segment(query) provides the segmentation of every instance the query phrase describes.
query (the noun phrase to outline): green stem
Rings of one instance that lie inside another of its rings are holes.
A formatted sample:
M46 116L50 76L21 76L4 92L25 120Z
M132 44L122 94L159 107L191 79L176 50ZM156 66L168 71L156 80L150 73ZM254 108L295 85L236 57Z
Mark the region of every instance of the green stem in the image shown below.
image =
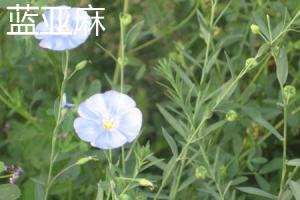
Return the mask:
M283 155L282 168L282 172L280 186L280 191L278 196L280 200L281 198L285 188L285 183L287 168L286 164L287 158L287 110L288 102L284 102L284 106L283 110L284 114L284 125L283 142Z
M239 74L231 83L222 94L218 99L214 105L210 110L210 112L206 113L203 117L197 128L191 134L187 140L187 142L183 147L177 159L178 160L182 160L183 164L183 166L185 165L185 161L186 157L189 147L193 142L194 139L197 135L202 129L206 121L206 120L210 118L211 112L213 112L228 94L231 90L238 82L247 72L251 66L245 65L244 67ZM165 184L168 177L169 176L165 177L165 180L162 180L162 183L157 193L156 194L154 199L157 199ZM181 175L182 174L177 175L180 181Z
M58 130L59 132L59 127L61 123L62 117L62 110L61 101L62 103L64 93L68 78L68 69L69 57L69 53L67 50L65 53L65 60L64 60L62 65L63 73L63 80L61 85L59 100L57 111L56 120L56 124L54 129L52 133L51 151L50 160L50 164L49 169L48 176L45 193L44 198L44 200L47 200L48 196L49 190L51 186L52 175L53 167L55 159L55 150L57 138Z

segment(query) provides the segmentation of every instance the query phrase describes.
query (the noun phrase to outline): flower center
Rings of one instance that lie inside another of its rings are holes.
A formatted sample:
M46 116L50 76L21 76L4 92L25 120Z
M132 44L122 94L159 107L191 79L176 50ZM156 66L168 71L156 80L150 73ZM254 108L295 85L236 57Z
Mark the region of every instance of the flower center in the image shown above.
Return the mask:
M110 130L114 127L113 124L114 123L108 122L104 122L103 125L104 129Z
M109 130L114 129L116 125L116 121L113 119L109 117L110 118L105 118L102 123L103 123L103 128L107 130Z
M61 27L59 31L62 33L69 33L70 32L67 26L62 26L64 27Z

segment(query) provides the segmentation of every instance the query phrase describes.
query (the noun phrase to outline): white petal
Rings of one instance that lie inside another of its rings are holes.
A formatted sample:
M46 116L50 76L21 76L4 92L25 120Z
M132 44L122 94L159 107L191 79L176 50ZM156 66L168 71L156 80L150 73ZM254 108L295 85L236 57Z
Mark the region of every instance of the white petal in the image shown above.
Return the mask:
M107 111L106 112L106 108L103 97L103 94L95 94L86 100L82 103L80 105L78 109L78 112L80 116L88 119L97 120L101 120L103 115L105 115Z
M111 90L104 93L104 97L107 108L114 116L123 115L121 114L125 113L132 108L134 108L136 105L135 101L132 98L125 94Z
M131 142L137 137L140 132L140 131L142 124L142 115L141 111L137 108L132 108L132 109L123 115L122 116L120 119L118 129L127 139L130 143Z
M98 124L92 121L79 117L80 118L76 118L74 122L74 127L77 134L83 141L90 142L94 141L96 137L104 131L102 128L101 124Z
M98 136L95 141L91 142L91 145L95 147L97 147L103 149L112 149L120 147L126 143L127 141L127 140L120 132L116 130L111 130L113 131L107 131L98 135Z

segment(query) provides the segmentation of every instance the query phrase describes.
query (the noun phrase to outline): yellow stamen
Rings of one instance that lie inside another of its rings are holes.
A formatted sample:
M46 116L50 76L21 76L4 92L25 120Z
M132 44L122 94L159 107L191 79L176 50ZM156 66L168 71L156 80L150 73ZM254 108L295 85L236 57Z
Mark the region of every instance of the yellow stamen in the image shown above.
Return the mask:
M68 27L65 26L61 28L60 31L60 32L64 33L68 33L69 31Z
M104 122L103 125L104 128L109 130L113 128L113 123L109 122Z

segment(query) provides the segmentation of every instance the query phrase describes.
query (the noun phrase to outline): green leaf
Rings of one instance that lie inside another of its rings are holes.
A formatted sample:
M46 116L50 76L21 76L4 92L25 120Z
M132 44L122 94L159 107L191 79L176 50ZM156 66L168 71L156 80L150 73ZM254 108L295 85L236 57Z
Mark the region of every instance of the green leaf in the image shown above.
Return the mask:
M158 108L161 113L164 117L175 130L184 137L185 137L186 134L184 130L180 125L176 119L165 109L162 106L158 105L157 106Z
M142 29L144 26L144 21L139 21L141 22L136 23L128 32L126 35L125 40L126 48L128 48L133 47L135 43L138 39L141 33Z
M281 169L282 165L282 158L276 158L274 159L268 163L263 166L260 170L259 173L261 174L265 174L273 172L278 170Z
M204 73L208 74L211 68L216 62L219 55L219 52L221 51L216 51L210 58L210 59L205 67L206 67L205 72Z
M243 107L243 111L250 117L251 117L253 121L254 121L268 130L276 137L281 141L283 141L283 138L277 130L267 121L262 117L260 113L252 108L248 107Z
M187 75L185 72L184 73L176 63L172 62L172 66L174 70L175 68L175 71L179 74L181 78L188 86L189 87L193 89L195 89L195 85Z
M238 177L232 180L232 185L238 185L247 181L248 179L249 178L245 176L241 176L239 177Z
M252 187L238 187L237 189L243 192L250 194L259 196L264 197L271 199L275 199L277 198L276 196L266 192L260 189Z
M300 200L300 184L299 182L291 181L289 184L291 190L293 195L294 196L296 200Z
M178 149L177 145L175 141L164 128L162 131L164 137L169 145L174 156L177 157L178 155Z
M278 56L277 54L274 58L276 63L276 70L277 78L281 86L283 87L287 79L288 75L288 60L286 51L284 47L282 47L279 51Z
M163 180L167 180L173 171L174 168L177 160L177 157L173 156L169 161L168 163L165 167L163 171L162 181Z
M226 65L228 68L231 74L232 79L233 78L236 77L235 71L234 71L232 62L226 51L224 53L226 57L227 63L227 65Z
M21 194L20 190L16 185L10 184L3 184L1 185L0 186L0 200L14 200L19 198Z
M0 173L4 171L5 168L5 164L4 163L0 161Z
M87 91L87 96L90 96L95 94L96 93L102 92L101 91L102 85L100 81L98 80L94 80L90 85Z
M261 57L262 56L266 54L264 53L267 53L269 51L270 47L270 45L266 43L262 45L259 49L257 53L257 57Z
M300 159L292 159L294 160L289 160L287 163L287 165L291 166L300 167Z
M262 176L259 174L255 174L255 178L259 187L266 191L270 191L271 187L271 186L267 180Z

